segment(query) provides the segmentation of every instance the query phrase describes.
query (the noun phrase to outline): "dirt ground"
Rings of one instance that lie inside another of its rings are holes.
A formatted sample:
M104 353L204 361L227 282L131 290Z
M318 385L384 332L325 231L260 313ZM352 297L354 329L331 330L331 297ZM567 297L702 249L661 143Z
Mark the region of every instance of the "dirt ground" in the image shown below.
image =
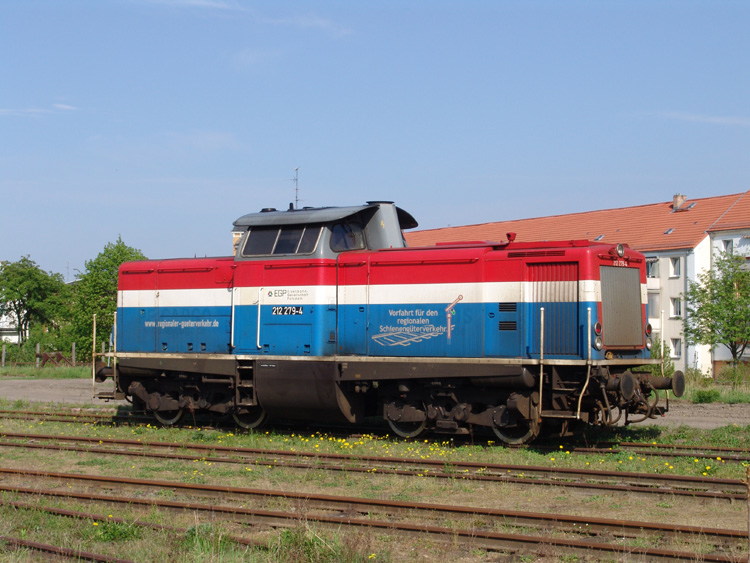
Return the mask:
M93 386L91 380L83 379L53 380L0 380L0 398L13 401L21 399L32 402L43 402L66 403L82 405L112 406L115 402L106 402L92 398L95 392L112 391L112 382L107 382ZM734 424L741 426L750 425L750 404L695 404L683 401L670 401L670 411L664 416L653 419L646 424L675 426L684 425L698 428L709 429Z
M31 402L50 403L68 403L80 405L92 405L105 406L114 404L113 400L108 403L93 398L95 393L113 390L113 385L111 381L100 384L93 384L91 379L18 379L8 380L0 379L0 398L11 401L24 400Z

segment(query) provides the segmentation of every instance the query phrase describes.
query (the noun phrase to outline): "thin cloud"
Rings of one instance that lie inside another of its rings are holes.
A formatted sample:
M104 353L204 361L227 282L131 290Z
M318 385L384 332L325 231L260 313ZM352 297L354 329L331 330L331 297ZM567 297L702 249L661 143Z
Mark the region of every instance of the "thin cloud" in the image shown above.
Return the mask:
M23 117L40 117L40 116L52 113L52 110L48 109L40 108L0 108L0 116Z
M78 110L79 109L71 105L55 103L51 108L28 107L26 108L0 108L0 117L28 117L35 118L47 115Z
M707 115L672 112L668 112L660 114L665 118L674 120L708 124L729 126L750 127L750 118L731 116L715 116Z
M312 14L300 15L288 18L270 19L266 18L263 22L267 23L291 27L296 27L302 29L318 29L332 34L336 36L344 36L353 34L353 30L339 25L328 19Z
M247 12L249 10L235 2L229 2L221 0L149 0L153 3L177 7L200 8L229 11L236 11Z
M252 10L235 1L219 0L147 0L151 3L171 6L177 8L202 8L220 11L231 11L252 14L257 21L261 23L306 29L317 29L338 36L352 35L353 31L349 28L337 24L329 19L313 14L301 14L296 16L276 18L259 16L256 10Z

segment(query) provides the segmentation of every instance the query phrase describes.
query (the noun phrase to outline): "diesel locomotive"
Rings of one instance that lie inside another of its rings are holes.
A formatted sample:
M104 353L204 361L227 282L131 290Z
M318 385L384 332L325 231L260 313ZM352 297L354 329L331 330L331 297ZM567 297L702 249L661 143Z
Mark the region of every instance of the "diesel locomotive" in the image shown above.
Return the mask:
M186 411L231 415L240 427L254 429L268 419L359 423L371 417L382 417L399 437L415 437L428 430L457 435L485 428L506 444L528 443L542 433L565 436L585 424L615 425L624 415L626 423L644 420L667 411L669 390L679 397L685 388L681 372L665 378L649 352L652 342L646 311L647 298L644 256L622 244L602 244L584 240L517 242L512 232L502 242L467 242L408 248L402 231L418 226L412 215L390 202L370 202L360 206L267 210L242 216L233 223L239 238L234 257L133 261L120 266L114 339L109 365L94 368L95 379L114 378L116 396L131 399L135 409L152 413L164 425L176 424Z

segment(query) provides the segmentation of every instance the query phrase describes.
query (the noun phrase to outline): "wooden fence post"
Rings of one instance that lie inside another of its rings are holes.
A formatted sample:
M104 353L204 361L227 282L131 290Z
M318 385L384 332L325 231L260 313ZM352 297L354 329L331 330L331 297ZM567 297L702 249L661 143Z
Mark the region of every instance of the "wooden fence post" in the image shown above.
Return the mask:
M5 368L6 350L6 345L7 344L3 343L2 348L2 358L1 367Z
M40 343L37 343L36 346L36 368L39 368L40 366Z
M71 354L71 358L73 367L77 366L76 365L76 345L74 341L72 344Z

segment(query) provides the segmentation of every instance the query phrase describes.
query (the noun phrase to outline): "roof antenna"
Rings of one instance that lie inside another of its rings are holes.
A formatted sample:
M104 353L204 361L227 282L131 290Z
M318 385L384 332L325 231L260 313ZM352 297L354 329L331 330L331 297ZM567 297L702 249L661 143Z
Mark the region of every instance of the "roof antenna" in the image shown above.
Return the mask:
M295 170L295 176L293 179L295 186L295 203L294 207L299 210L299 203L298 176L298 172L300 167L296 167Z

